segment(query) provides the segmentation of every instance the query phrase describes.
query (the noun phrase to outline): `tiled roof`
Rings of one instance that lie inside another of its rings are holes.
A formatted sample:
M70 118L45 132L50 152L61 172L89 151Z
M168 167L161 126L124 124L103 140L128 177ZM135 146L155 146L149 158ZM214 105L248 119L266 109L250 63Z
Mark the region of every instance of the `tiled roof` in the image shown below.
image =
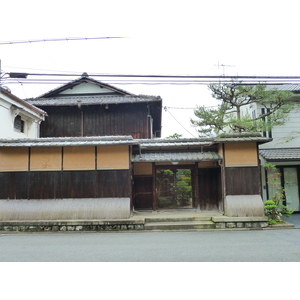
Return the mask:
M259 150L259 154L268 161L277 161L300 160L300 148L283 148L279 149L263 149Z
M168 147L172 147L177 146L175 147L186 146L205 146L212 145L214 141L215 140L207 138L201 139L202 138L194 139L185 139L181 138L179 139L143 139L137 140L140 144L142 149L143 148L147 148Z
M118 145L130 145L135 144L135 140L130 136L102 136L100 137L73 137L51 138L24 139L12 139L0 140L0 147L38 147L67 146L83 146Z
M119 94L126 95L133 95L133 94L121 89L105 83L99 81L89 77L88 73L83 73L81 77L69 82L68 83L54 89L45 93L38 98L48 97L47 98L66 90L83 83L90 83L96 85L100 87L104 87L110 90Z
M0 87L0 93L1 93L5 95L11 99L16 101L22 105L23 105L32 111L33 111L38 114L42 116L47 116L47 113L41 109L28 102L21 99L14 95L8 91Z
M300 84L275 84L271 85L273 84L269 84L266 86L266 90L276 89L282 91L292 91L297 92L295 91L300 91Z
M135 162L174 162L195 161L217 161L223 159L215 152L195 152L189 151L191 152L171 152L163 151L165 152L160 152L142 153L140 156L139 154L133 155L132 161Z
M215 138L214 140L216 143L237 142L252 142L265 143L273 140L270 138L263 137L259 134L253 133L254 134L248 133L241 134L229 134Z
M89 96L74 96L52 97L48 98L30 99L27 100L28 103L38 106L67 106L88 105L101 105L110 104L133 103L150 102L163 100L158 96L130 96L100 95L91 95Z

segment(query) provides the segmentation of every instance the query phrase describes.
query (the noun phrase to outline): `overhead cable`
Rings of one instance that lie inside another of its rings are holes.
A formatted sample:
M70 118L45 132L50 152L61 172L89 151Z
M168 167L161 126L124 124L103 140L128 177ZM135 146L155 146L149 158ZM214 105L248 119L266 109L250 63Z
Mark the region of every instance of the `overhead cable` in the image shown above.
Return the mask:
M24 40L6 41L0 41L0 45L5 45L20 44L29 43L48 42L67 41L71 41L88 40L110 39L117 39L126 38L124 37L89 37L91 38L85 37L65 37L67 38L62 38L44 39L40 39Z

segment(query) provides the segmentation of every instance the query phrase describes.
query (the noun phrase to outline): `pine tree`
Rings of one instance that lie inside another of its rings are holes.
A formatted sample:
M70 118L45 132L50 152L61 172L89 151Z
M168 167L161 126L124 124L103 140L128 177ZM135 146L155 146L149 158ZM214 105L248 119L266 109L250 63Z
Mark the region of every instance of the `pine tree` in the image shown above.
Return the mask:
M244 85L234 82L208 85L213 97L221 103L215 108L211 108L203 106L197 107L194 113L197 119L191 119L192 126L196 126L200 136L211 136L223 133L232 133L255 132L269 131L273 126L285 124L288 114L293 108L293 104L289 100L294 94L289 91L281 91L276 88L270 88L265 85ZM258 103L265 109L265 113L254 117L247 113L243 112L242 107L252 103Z

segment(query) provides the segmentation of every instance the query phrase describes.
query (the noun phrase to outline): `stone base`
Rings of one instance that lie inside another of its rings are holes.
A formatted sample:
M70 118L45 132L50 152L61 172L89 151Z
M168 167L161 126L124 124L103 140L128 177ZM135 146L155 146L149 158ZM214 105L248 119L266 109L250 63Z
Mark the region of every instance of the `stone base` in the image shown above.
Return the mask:
M216 224L216 229L222 229L238 228L240 229L244 228L252 229L250 228L256 229L260 229L269 227L268 222L268 218L266 217L227 217L223 216L225 217L212 217L212 221Z
M29 232L62 232L71 231L75 232L82 231L116 231L139 230L144 230L144 220L137 220L133 221L127 220L120 220L98 221L75 221L71 220L69 221L42 221L38 222L36 221L20 221L4 222L0 222L0 231L6 231Z
M224 205L225 215L229 217L262 217L265 215L263 201L260 195L226 195Z

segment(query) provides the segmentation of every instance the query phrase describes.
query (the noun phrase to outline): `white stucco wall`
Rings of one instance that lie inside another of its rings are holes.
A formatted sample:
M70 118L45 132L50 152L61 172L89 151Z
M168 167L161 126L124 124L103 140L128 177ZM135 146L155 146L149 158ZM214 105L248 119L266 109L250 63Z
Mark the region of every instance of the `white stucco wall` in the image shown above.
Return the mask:
M296 102L294 104L294 108L289 114L288 118L284 124L280 126L276 126L272 128L272 141L264 144L260 145L260 149L279 148L283 148L300 147L300 103ZM243 107L243 114L247 113L251 116L254 111L256 116L260 114L262 106L256 103L248 106Z
M81 84L73 87L64 91L60 92L60 95L71 94L82 94L86 93L88 94L95 93L99 94L99 93L103 94L112 93L112 90L106 88L102 88L97 85L88 83L84 83L86 84Z
M13 100L0 92L0 138L4 139L15 138L35 138L39 137L39 124L43 118L39 115L20 103ZM14 119L16 115L19 115L24 122L24 132L19 132L14 129Z

